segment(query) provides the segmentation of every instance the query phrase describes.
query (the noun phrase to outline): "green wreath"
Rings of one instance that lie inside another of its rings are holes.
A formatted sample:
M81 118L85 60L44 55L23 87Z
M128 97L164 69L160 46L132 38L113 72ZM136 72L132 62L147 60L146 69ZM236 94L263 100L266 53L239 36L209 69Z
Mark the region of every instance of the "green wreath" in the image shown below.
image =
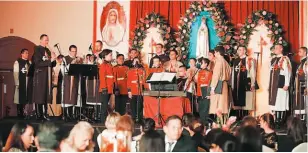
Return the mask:
M272 45L271 50L273 49L275 45L279 44L283 46L285 48L288 44L283 37L283 31L281 26L276 19L275 15L272 13L265 10L259 10L254 12L251 15L250 14L246 20L244 25L241 25L240 34L236 39L239 40L238 45L234 46L235 50L239 46L248 46L249 40L250 42L250 37L255 30L256 32L255 28L256 26L264 23L268 28L269 32L269 35L268 35L271 39L271 43L273 43L273 47Z
M163 39L164 47L167 53L169 50L173 50L175 45L175 41L173 37L171 32L171 28L167 21L164 18L164 17L156 13L152 12L153 13L147 14L145 18L141 18L137 23L136 27L132 34L134 35L133 39L131 39L131 44L132 48L136 49L139 51L141 51L143 46L143 41L146 37L147 31L150 27L155 27L159 29Z
M195 1L191 3L189 7L186 11L185 16L181 16L178 27L179 28L179 32L177 32L177 39L176 37L177 46L176 50L181 53L183 59L185 60L188 54L190 42L191 24L195 21L197 16L203 11L208 11L210 14L215 23L215 29L219 38L221 39L217 46L223 46L229 54L234 52L232 45L236 43L236 41L234 38L235 34L235 30L232 25L228 20L223 7L220 3L212 2L208 0L201 2L197 2Z

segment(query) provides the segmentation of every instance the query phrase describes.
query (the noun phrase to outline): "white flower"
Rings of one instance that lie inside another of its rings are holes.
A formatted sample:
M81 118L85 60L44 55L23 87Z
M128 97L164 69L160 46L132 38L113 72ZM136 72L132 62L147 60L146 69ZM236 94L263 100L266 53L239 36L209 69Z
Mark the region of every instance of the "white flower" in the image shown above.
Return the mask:
M248 24L247 26L248 30L250 27Z
M186 18L184 18L184 22L188 22L188 19Z
M190 13L190 12L189 8L186 12L186 13Z
M238 46L234 46L234 49L237 49Z
M185 28L183 31L184 35L186 32Z
M275 23L275 26L278 27L280 25L277 23Z
M217 19L221 18L219 17L221 16L217 16Z
M278 31L277 30L273 33L278 34Z
M279 37L279 40L282 40L282 37Z
M136 34L139 36L141 36L141 33L139 32Z
M193 16L195 16L195 12L194 11Z
M272 34L273 32L274 31L269 31L269 34Z
M279 44L282 44L282 41L279 41Z
M137 41L134 41L135 46L137 43Z
M246 39L248 37L244 36L243 35L243 39Z
M169 42L166 40L165 39L164 44L167 44Z
M252 29L254 26L255 28L255 24L251 24Z
M180 48L184 51L185 49L185 47Z
M146 24L146 27L149 28L149 24Z
M205 6L203 10L206 11L207 11L207 8Z
M184 35L182 35L181 38L184 39Z
M265 15L268 13L265 11L263 11L262 14Z
M192 8L195 8L195 5L192 5Z
M243 34L247 32L245 31L244 29L242 32Z
M157 24L157 28L160 28L160 24Z

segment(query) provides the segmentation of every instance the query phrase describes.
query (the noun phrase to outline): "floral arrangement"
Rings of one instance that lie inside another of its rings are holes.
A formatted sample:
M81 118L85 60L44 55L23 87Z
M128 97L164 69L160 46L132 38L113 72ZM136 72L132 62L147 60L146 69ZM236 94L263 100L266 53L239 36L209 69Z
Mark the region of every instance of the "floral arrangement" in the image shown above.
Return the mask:
M278 44L283 45L281 46L286 47L288 44L283 37L283 31L281 26L276 19L275 15L272 13L265 10L259 10L254 12L250 15L248 17L246 20L244 25L242 24L238 25L241 27L239 36L235 38L239 41L238 45L244 46L248 46L249 40L252 33L255 29L256 26L264 24L268 27L269 33L268 37L272 38L271 39L271 42L273 45L271 49L273 49L274 46ZM235 45L233 49L237 49L237 45Z
M181 17L178 26L179 32L175 33L177 34L176 43L177 41L177 46L176 50L180 53L181 53L183 59L186 59L189 50L191 27L192 23L196 20L196 18L200 13L204 11L208 11L210 14L215 23L215 27L214 27L217 33L221 40L218 45L222 46L226 49L227 53L233 53L233 49L232 44L236 44L236 40L233 38L235 35L235 31L232 25L227 19L223 6L219 3L213 1L205 0L206 1L197 2L195 1L191 3L189 7L186 11L185 15Z
M175 41L172 36L170 25L168 23L164 18L164 17L159 14L153 12L151 13L146 15L145 18L141 18L137 23L135 30L132 33L134 37L131 40L131 47L140 51L142 50L143 42L144 39L146 38L147 30L148 29L152 27L155 27L159 29L163 39L164 47L167 50L165 51L173 50L175 45Z
M216 118L216 122L213 122L213 126L211 127L216 128L220 128L225 131L233 131L233 129L238 125L237 121L236 123L237 117L233 116L229 117L229 115L222 114L221 110L217 110L216 114L217 116Z

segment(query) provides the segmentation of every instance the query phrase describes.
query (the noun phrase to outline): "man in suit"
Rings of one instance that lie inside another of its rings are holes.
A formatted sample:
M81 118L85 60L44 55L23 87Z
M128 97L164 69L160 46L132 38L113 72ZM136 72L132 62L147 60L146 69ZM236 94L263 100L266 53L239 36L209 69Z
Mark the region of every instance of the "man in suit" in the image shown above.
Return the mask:
M197 152L197 146L195 143L190 137L182 135L183 128L182 124L181 119L179 116L175 115L168 117L166 121L166 124L163 128L163 130L165 134L165 151L168 152Z

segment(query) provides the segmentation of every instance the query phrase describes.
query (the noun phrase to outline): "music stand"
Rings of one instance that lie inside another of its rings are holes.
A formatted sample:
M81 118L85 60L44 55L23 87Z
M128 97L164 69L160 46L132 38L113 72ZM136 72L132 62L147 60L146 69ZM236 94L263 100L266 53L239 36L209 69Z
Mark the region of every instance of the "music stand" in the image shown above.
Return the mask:
M93 77L98 75L98 69L97 65L78 64L70 64L69 68L68 75L78 76L80 81L82 77L83 76L93 76ZM89 118L82 114L82 113L81 109L83 104L82 103L82 98L81 96L80 109L79 120L83 120L81 118L82 116L86 118L86 120L90 120Z
M157 115L153 117L155 118L156 116L158 119L158 125L161 126L162 126L162 122L165 122L162 116L160 109L160 104L161 98L160 94L161 90L161 84L171 83L174 78L176 75L176 73L171 73L163 72L161 73L152 73L149 78L148 77L146 83L153 83L158 84L159 88L158 89L158 108ZM164 74L170 74L169 76Z

